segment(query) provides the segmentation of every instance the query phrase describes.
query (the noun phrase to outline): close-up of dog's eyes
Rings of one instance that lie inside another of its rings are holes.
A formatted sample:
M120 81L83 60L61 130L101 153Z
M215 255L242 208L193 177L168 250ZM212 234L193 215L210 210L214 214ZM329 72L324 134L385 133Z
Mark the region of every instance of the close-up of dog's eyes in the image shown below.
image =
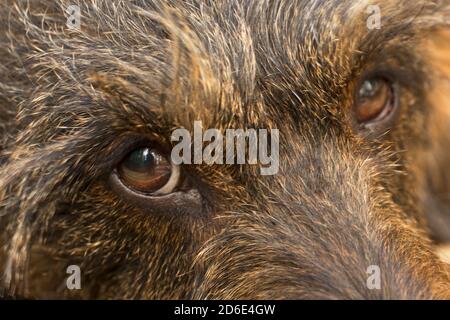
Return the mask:
M382 77L375 77L371 78L366 78L357 89L355 96L355 100L354 111L357 122L363 126L373 124L387 120L393 112L396 104L396 98L393 84L388 80Z
M178 183L179 175L179 168L171 163L162 152L155 148L148 146L137 148L128 154L117 167L117 174L119 178L125 186L133 191L151 195L164 195L172 192Z

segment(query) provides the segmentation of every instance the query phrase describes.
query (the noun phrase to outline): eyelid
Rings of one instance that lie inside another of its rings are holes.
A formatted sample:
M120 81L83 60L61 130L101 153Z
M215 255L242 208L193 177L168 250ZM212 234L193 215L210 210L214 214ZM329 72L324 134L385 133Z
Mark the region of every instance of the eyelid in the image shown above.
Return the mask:
M203 206L202 197L197 189L193 188L185 191L176 191L168 194L160 195L154 195L141 193L126 187L120 179L116 170L109 176L108 184L112 191L128 204L137 207L150 214L156 214L176 216L182 217L184 214L190 217L194 214L200 214L203 210Z

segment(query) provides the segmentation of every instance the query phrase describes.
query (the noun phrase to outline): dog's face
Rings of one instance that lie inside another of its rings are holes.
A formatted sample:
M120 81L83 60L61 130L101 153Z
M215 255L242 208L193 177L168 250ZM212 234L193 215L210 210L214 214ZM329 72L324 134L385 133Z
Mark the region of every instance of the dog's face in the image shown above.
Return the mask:
M0 63L2 72L0 102L3 112L0 184L2 263L6 294L34 297L125 298L417 298L446 297L450 283L448 271L431 250L424 206L444 208L446 203L430 194L448 184L440 165L449 157L441 151L447 142L445 111L436 93L443 71L430 42L424 43L431 33L443 36L449 12L448 2L383 0L375 3L368 1L219 1L147 1L134 3L99 1L80 4L81 30L68 30L63 12L70 3L7 4L1 10L4 20ZM182 127L192 131L197 119L205 129L279 129L279 169L275 175L262 175L258 164L171 164L172 131ZM68 265L81 267L81 290L66 289ZM380 268L380 289L369 289L367 282L371 266ZM381 10L381 26L368 27L374 4Z

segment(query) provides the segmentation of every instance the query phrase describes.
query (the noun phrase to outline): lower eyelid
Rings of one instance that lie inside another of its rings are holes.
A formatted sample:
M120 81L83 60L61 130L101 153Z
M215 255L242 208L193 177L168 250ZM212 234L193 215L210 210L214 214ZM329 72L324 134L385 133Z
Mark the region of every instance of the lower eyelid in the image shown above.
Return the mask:
M194 214L202 215L203 209L202 197L197 189L192 189L185 191L178 191L163 195L156 195L158 196L143 194L132 190L126 187L120 179L116 170L109 177L108 185L112 191L128 204L135 206L146 212L153 214L174 215L172 214L181 215L185 214L191 216Z

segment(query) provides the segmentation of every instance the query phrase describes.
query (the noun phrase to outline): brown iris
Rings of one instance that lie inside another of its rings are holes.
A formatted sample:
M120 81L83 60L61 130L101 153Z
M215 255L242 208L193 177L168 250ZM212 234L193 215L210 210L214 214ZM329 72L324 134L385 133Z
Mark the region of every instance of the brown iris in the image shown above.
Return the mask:
M383 119L384 117L388 115L393 108L394 102L392 86L390 82L382 78L372 78L364 81L359 88L356 96L355 111L356 118L359 123L365 123Z
M171 176L172 166L170 162L155 149L148 147L141 147L130 153L119 165L117 169L120 178L129 188L146 193L154 193L159 191L168 183Z

